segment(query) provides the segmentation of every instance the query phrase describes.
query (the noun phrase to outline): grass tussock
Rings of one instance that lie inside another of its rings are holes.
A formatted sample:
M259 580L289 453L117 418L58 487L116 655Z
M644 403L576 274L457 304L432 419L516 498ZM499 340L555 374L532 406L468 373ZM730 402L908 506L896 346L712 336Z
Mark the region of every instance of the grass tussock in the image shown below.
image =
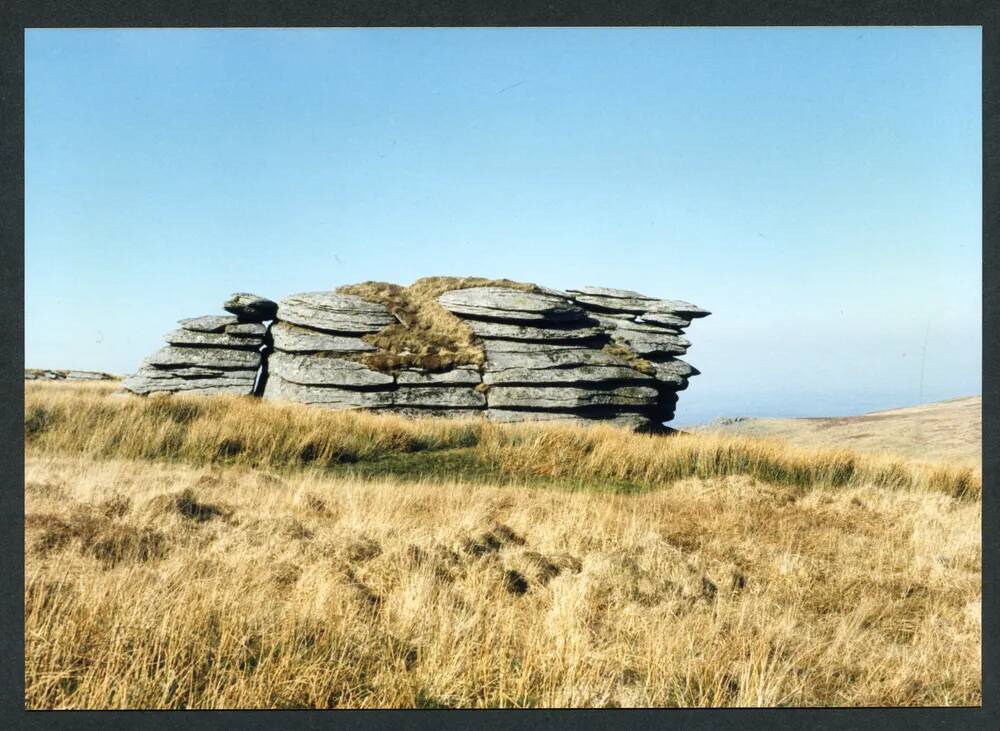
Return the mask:
M178 460L197 465L220 463L279 470L318 467L368 476L460 477L498 483L520 480L555 481L606 490L639 491L667 486L684 479L746 476L772 484L807 490L819 487L838 489L866 485L895 490L929 490L965 500L978 500L983 486L978 469L945 463L922 464L880 455L865 455L846 450L794 448L777 441L716 434L639 435L607 425L585 427L554 424L494 425L483 420L409 419L395 415L326 410L243 397L174 396L143 398L113 395L112 387L27 383L25 394L25 447L45 453L71 453L103 458Z
M551 491L511 485L502 488L437 478L429 481L342 478L314 468L276 474L237 465L196 466L138 458L97 460L82 454L44 454L29 449L25 477L25 701L28 709L188 708L759 706L844 706L977 705L981 703L981 512L979 503L931 491L904 491L871 485L801 491L744 476L682 478L669 489L635 495Z
M365 336L364 340L377 347L377 351L358 355L356 359L373 369L389 373L408 367L419 367L432 372L446 371L461 365L481 365L485 359L483 349L467 325L438 304L437 298L446 291L483 286L499 286L534 292L539 289L536 285L504 279L488 279L476 277L428 277L417 280L407 287L389 283L371 281L339 287L337 293L355 295L384 305L402 322L389 325L377 333Z

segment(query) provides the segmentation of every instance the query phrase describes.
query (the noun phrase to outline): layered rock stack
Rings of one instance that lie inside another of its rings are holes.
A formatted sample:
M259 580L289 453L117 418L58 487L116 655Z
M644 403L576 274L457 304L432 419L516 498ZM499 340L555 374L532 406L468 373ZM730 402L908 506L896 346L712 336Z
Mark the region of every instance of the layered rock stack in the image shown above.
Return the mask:
M277 307L270 299L239 292L225 302L223 307L230 315L209 315L179 320L180 327L164 335L167 345L145 359L136 373L125 379L123 386L126 390L139 394L182 392L195 393L248 395L254 393L262 361L266 329L264 322L273 318Z
M486 408L486 399L476 388L482 381L475 366L460 367L441 373L434 373L417 369L405 369L393 374L380 372L364 365L353 358L376 349L362 338L398 321L384 305L355 296L328 292L312 292L289 296L279 302L276 321L271 328L273 351L268 358L264 397L337 408L387 409L413 416L473 416Z
M133 392L176 391L247 394L337 409L369 409L419 416L485 417L497 422L541 420L608 421L639 430L652 430L673 417L678 394L698 371L680 359L690 345L681 333L694 319L710 313L683 301L657 299L633 291L590 287L560 291L536 287L468 286L442 292L435 302L471 329L480 359L445 370L415 367L379 370L366 364L366 357L378 350L366 337L402 323L385 304L349 294L325 291L294 294L276 303L246 295L235 296L224 306L233 316L181 320L181 328L167 335L168 346L146 360L124 386Z
M698 371L675 357L686 352L689 342L679 334L693 319L710 313L684 302L656 299L630 291L588 287L564 292L545 290L535 293L495 287L484 287L450 291L438 298L442 306L463 319L482 342L486 356L482 380L487 388L488 418L501 422L536 420L607 420L642 431L652 429L673 417L677 394Z

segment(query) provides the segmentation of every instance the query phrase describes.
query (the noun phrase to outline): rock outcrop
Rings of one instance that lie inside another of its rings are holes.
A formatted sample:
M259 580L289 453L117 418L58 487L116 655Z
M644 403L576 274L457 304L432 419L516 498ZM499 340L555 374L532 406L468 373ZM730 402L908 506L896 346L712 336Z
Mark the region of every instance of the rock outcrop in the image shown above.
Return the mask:
M139 394L186 392L191 393L249 395L254 393L261 367L267 326L263 323L273 317L278 305L267 298L239 292L226 301L223 308L235 314L203 316L178 320L179 327L163 336L167 345L145 359L136 373L126 378L122 386L127 390Z
M676 357L685 353L690 344L680 333L693 319L710 313L685 301L656 299L633 291L584 286L561 294L552 291L533 300L491 287L444 294L438 301L448 310L465 320L484 345L483 383L487 386L488 418L497 421L556 420L608 420L642 430L652 429L673 418L678 393L698 371ZM544 315L524 324L526 310Z
M81 381L94 381L117 380L121 377L115 375L103 372L66 369L40 369L26 368L24 376L25 380L40 380L49 381L58 380Z
M371 409L413 416L484 417L499 423L539 420L581 422L606 421L639 430L653 430L672 418L679 394L698 371L679 358L691 344L681 332L708 311L684 301L654 298L635 291L589 287L560 291L512 283L517 286L464 286L438 289L431 304L438 314L470 330L477 357L439 368L440 358L420 362L427 367L386 367L370 357L379 353L378 338L403 326L410 333L412 310L405 319L391 301L329 291L293 294L275 303L254 295L234 294L223 307L233 315L181 319L179 328L165 335L168 345L145 360L137 373L126 380L125 388L136 393L170 392L256 394L266 398L340 409Z

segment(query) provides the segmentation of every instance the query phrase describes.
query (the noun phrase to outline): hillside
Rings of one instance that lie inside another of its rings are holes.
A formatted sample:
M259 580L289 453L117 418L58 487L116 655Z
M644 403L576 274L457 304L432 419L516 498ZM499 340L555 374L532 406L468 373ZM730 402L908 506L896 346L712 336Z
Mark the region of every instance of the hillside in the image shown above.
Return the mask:
M945 460L981 465L982 399L980 395L847 417L795 418L759 418L718 421L698 427L692 431L745 435L779 439L793 445L815 448L845 448L868 453L889 453L921 461Z

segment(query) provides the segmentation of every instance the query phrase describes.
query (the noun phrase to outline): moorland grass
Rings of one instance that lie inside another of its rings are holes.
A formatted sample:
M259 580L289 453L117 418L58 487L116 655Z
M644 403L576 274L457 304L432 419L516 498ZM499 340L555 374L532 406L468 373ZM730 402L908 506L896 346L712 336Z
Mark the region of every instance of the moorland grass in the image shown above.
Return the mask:
M979 499L982 487L980 474L968 466L943 463L921 464L887 456L863 455L846 450L793 448L776 441L706 434L640 435L607 425L577 426L550 424L495 425L482 420L413 419L387 414L325 410L246 397L171 396L145 398L115 394L115 386L92 384L25 384L25 448L41 452L83 454L91 457L181 461L195 465L219 463L280 470L313 467L378 475L464 477L500 482L530 478L570 482L600 490L612 485L655 489L692 477L705 479L742 475L770 483L806 489L868 485L897 490L930 490L962 499Z
M28 709L189 708L364 708L632 706L821 706L976 705L981 703L981 547L979 503L937 493L862 486L804 492L743 477L689 478L641 495L557 491L442 479L346 478L313 467L280 473L245 467L31 452L25 458L25 702Z
M777 442L702 436L641 436L608 426L498 425L337 412L235 397L117 397L111 384L44 383L25 386L25 703L28 708L388 708L627 706L872 706L981 704L981 480L966 468L833 451L791 449Z

